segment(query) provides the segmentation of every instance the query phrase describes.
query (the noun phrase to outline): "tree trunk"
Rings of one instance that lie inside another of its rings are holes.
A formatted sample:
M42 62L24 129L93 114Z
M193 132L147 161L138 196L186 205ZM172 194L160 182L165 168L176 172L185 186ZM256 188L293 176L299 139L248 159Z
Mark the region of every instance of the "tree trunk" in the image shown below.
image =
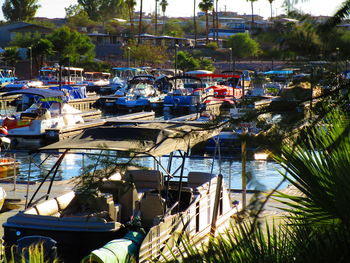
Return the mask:
M143 0L141 0L140 5L140 10L139 19L139 23L138 38L138 45L139 45L141 40L141 36L139 35L141 35L142 21L142 14Z
M270 3L270 9L271 13L270 20L272 21L273 14L272 3L271 1Z
M195 41L194 45L196 48L197 37L197 33L196 18L196 0L194 0L194 15L193 19L194 25L194 43Z
M129 7L128 6L129 12L130 28L131 32L131 36L135 35L134 34L134 30L133 15L133 8Z
M254 11L253 6L253 1L251 1L252 16L251 19L252 17L252 22L251 29L255 28L254 27L254 13L253 9Z
M212 39L215 43L215 39L216 35L215 36L216 28L216 22L215 24L216 18L216 12L214 6L212 11L213 21L213 34Z
M155 0L155 35L157 35L157 30L158 32L157 25L157 1L159 0Z
M208 43L208 26L209 28L208 16L208 14L209 16L208 11L206 11L206 43Z

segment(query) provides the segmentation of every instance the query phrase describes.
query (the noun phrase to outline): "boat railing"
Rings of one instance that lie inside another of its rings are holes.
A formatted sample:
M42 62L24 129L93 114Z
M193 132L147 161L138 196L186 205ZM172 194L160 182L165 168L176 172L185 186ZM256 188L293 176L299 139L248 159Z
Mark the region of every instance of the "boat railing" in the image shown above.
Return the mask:
M196 241L205 236L211 227L211 221L213 216L214 202L214 198L216 191L216 183L214 183L210 186L209 195L197 195L192 204L190 204L191 208L186 211L178 218L179 222L174 222L174 218L167 212L176 208L178 202L174 203L174 205L166 211L163 222L169 221L171 225L167 228L156 230L161 233L157 236L150 234L153 237L149 240L145 239L146 241L141 247L139 257L141 262L145 262L149 260L154 259L159 255L159 250L164 249L167 245L171 244L171 238L184 232L185 227L192 241L194 236L197 236ZM176 246L172 247L172 253L163 253L163 257L170 257L182 244L177 245L173 244ZM223 188L221 188L221 193L219 199L219 211L222 211L223 193ZM203 220L199 220L200 215L207 214L209 215L205 217L207 222L203 222ZM178 224L173 233L172 230L176 224ZM224 215L219 212L221 217Z

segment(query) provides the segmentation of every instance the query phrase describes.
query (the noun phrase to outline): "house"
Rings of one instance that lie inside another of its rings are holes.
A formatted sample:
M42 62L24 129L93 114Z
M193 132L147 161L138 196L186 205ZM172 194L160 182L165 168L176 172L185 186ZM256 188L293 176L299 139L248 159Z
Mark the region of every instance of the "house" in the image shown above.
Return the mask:
M249 32L244 29L223 29L219 28L218 30L217 28L217 34L219 38L227 38L238 33L245 33ZM209 31L208 37L213 38L215 33L215 37L216 35L216 29L211 28Z
M245 27L246 22L243 18L227 17L218 17L219 23L222 26L220 27L225 27L229 29L239 29L244 31L246 26Z
M8 46L10 42L14 39L16 35L21 34L27 34L29 33L33 35L37 33L38 33L43 37L52 32L52 29L50 28L34 24L23 22L17 22L15 23L7 24L0 26L0 46L4 47Z

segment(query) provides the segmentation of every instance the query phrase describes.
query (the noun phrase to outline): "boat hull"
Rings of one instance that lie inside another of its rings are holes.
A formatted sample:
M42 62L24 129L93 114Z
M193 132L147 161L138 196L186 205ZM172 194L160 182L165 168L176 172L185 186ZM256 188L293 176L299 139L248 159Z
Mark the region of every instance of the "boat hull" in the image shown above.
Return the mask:
M49 237L57 241L57 252L60 258L66 263L72 262L73 263L80 262L81 259L89 254L93 250L98 248L104 245L111 240L123 237L126 233L124 229L105 231L101 231L89 229L76 231L73 230L67 231L53 227L48 227L44 225L36 228L33 226L26 228L18 224L12 224L6 223L3 225L4 231L4 241L7 248L11 248L11 246L15 245L20 238L27 236L44 236Z

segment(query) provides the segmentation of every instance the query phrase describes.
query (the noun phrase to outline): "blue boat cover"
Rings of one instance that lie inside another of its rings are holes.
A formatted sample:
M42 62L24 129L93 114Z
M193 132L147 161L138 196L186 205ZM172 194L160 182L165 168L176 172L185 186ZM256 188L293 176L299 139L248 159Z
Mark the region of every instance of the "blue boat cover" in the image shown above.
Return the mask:
M64 97L64 95L63 91L57 90L46 89L36 88L30 88L26 89L23 89L6 92L7 93L2 94L2 97L21 94L37 96L44 98L57 98Z
M273 71L269 71L262 73L265 75L284 75L293 74L293 71L291 70L271 70Z
M76 99L82 99L87 97L86 91L86 87L84 86L74 86L64 85L61 87L50 87L51 90L59 90L63 91L67 101L69 100Z

